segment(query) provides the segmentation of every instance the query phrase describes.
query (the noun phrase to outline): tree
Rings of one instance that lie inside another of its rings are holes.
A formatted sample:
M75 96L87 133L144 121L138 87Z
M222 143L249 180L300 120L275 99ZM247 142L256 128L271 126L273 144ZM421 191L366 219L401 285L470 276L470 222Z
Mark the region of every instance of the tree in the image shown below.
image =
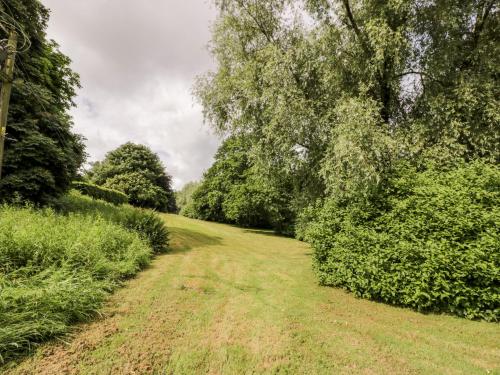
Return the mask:
M210 126L224 134L245 134L252 142L256 158L273 181L290 180L294 204L298 210L328 194L336 170L376 171L376 177L368 180L374 185L361 187L373 191L391 171L393 159L410 158L413 163L422 165L431 160L444 165L457 158L468 159L479 157L498 162L500 158L500 124L498 94L498 5L492 0L423 2L417 0L381 2L377 0L309 0L302 3L285 0L216 1L221 11L213 32L212 51L218 63L217 70L199 78L196 89ZM390 152L382 162L380 157L366 157L351 150L366 150L358 133L375 135L379 150ZM364 121L354 122L343 114L348 106L370 109L369 129Z
M291 225L289 211L289 196L285 189L279 189L267 183L258 169L258 166L253 163L251 155L251 144L244 135L230 137L224 141L216 154L214 163L205 174L201 183L192 194L191 202L184 211L190 216L205 220L237 224L246 227L272 228L281 232L286 232Z
M47 39L45 32L50 12L38 0L13 0L6 3L0 1L0 24L4 25L16 23L20 38L10 105L2 180L0 180L0 200L9 201L17 199L28 200L42 204L67 191L72 181L85 158L83 138L72 132L72 120L67 111L74 105L72 100L79 85L79 76L70 69L70 59L59 51L56 42ZM7 38L6 32L0 28L0 39Z
M132 143L127 143L108 153L103 161L95 163L92 168L88 173L90 180L96 184L109 188L121 191L129 196L131 204L141 207L146 207L155 209L165 212L177 212L174 194L171 185L171 177L165 172L165 168L157 155L146 146Z
M175 192L176 204L180 214L186 216L191 216L190 212L186 212L186 209L191 206L192 202L192 196L194 192L199 187L200 183L198 182L189 182L183 186L183 188L179 191Z

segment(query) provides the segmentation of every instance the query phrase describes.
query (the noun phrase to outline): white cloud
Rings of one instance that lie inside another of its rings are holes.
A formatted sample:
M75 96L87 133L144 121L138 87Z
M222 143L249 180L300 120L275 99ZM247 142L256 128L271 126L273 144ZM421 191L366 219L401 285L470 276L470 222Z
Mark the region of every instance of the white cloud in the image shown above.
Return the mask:
M201 109L190 94L194 78L210 69L214 65L205 47L210 37L209 26L215 11L203 0L150 0L138 2L133 0L87 0L83 1L45 0L44 4L52 10L48 34L60 44L62 51L73 60L73 68L81 75L82 87L76 100L78 107L73 110L75 130L87 138L87 149L91 161L102 159L105 153L128 141L146 144L159 154L173 178L175 187L180 188L184 183L200 178L204 170L210 166L219 141L202 122Z

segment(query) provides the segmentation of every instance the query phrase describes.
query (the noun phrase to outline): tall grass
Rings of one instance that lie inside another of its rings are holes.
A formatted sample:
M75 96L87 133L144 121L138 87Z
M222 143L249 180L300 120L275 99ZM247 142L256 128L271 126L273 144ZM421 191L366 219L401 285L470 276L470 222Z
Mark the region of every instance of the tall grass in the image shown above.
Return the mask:
M153 254L166 251L168 234L161 218L153 212L135 209L128 206L115 206L74 193L60 199L54 209L36 210L32 208L17 208L9 206L0 206L0 364L28 352L37 344L67 332L71 324L88 320L94 316L109 293L115 289L123 280L134 275L148 264Z
M75 212L89 216L102 218L122 226L138 233L140 237L146 240L152 248L155 253L165 253L168 249L168 232L163 220L153 210L137 208L127 205L116 206L101 200L96 200L83 195L76 191L74 191L69 194L59 199L55 204L55 209L59 212L65 214L70 214Z

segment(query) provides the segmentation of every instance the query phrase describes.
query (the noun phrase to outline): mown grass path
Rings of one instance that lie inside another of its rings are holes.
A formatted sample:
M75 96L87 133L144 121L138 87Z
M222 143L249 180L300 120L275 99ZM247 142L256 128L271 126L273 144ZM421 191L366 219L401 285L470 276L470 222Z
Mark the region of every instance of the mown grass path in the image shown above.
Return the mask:
M498 373L500 361L500 325L468 321L447 316L426 315L355 298L341 290L318 286L311 268L311 254L307 244L265 233L167 215L166 220L172 233L173 252L156 259L152 266L114 295L104 312L103 318L82 327L65 343L49 344L9 373L16 374L306 374L474 374Z

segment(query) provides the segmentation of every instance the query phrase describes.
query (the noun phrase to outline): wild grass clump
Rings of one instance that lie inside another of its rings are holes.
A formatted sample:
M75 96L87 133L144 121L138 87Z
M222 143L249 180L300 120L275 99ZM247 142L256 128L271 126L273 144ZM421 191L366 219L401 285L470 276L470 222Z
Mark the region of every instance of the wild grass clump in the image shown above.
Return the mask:
M77 213L83 214L88 216L99 217L120 225L130 230L137 232L139 236L147 241L155 253L165 253L168 249L168 231L162 218L152 210L136 208L131 206L125 205L117 207L112 204L99 200L95 200L74 191L69 194L62 197L56 202L55 207L57 211L64 214Z
M360 297L378 300L427 312L444 312L471 319L498 321L500 317L500 171L498 167L479 162L474 162L446 172L432 170L418 172L410 168L401 170L389 182L385 190L374 204L367 205L362 200L349 202L338 199L329 199L306 231L306 238L313 244L315 266L322 284L343 287Z
M0 361L6 361L29 351L36 344L66 332L71 324L87 320L92 317L102 304L107 294L127 278L132 276L149 263L152 253L150 246L135 233L105 219L97 216L76 214L60 215L49 209L43 210L2 206L0 210Z

